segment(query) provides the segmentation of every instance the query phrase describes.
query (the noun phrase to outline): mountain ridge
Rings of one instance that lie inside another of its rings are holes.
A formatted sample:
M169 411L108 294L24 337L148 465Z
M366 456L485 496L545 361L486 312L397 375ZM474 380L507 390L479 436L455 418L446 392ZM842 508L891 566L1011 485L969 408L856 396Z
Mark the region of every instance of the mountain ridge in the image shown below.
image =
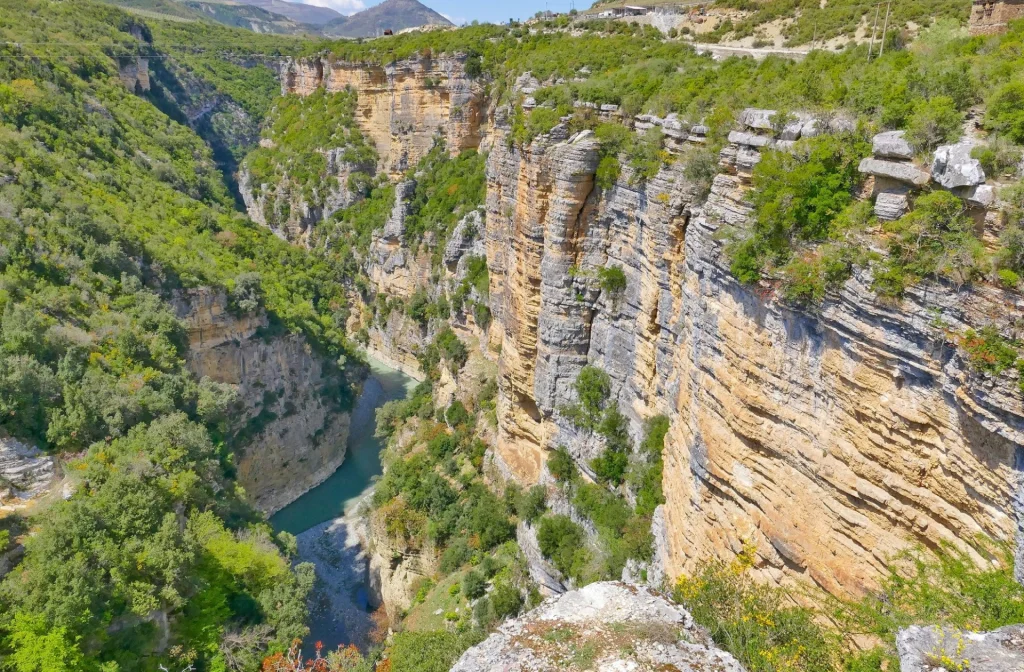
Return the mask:
M452 22L439 13L416 0L385 0L384 2L347 17L343 17L322 26L322 32L329 37L352 38L380 36L388 29L396 33L402 30L429 25L454 26Z

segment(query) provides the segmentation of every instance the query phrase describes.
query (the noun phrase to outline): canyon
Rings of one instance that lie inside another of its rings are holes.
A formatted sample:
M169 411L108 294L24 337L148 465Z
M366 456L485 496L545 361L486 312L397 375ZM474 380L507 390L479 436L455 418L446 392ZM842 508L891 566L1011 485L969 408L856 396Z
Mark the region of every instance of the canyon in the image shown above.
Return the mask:
M855 596L875 588L894 555L918 544L935 549L947 543L983 561L979 535L1020 548L1024 511L1020 474L1024 461L1024 408L1013 386L971 369L955 346L956 335L993 323L1008 330L1020 295L988 286L958 288L931 283L915 287L898 303L880 301L871 291L868 271L860 271L816 310L797 310L778 300L770 286L743 286L730 274L721 233L750 226L750 175L762 148L796 140L801 131L775 131L761 122L771 110L743 114L744 131L731 135L706 199L699 198L680 161L669 161L651 180L638 180L627 165L610 189L594 185L600 144L590 132L571 133L564 123L519 149L510 140L512 110L484 97L463 71L464 58L412 58L383 67L316 59L287 61L282 71L283 92L300 94L351 86L359 95L359 125L379 149L379 170L394 177L426 153L435 136L444 137L452 154L471 147L488 152L486 213L481 233L489 274L492 323L482 330L469 320L459 326L499 368L498 427L492 458L503 476L527 485L552 482L544 464L551 450L564 444L585 473L602 441L575 428L558 410L572 399L571 383L586 363L604 368L635 440L647 418L664 413L671 422L665 449L664 504L655 517L656 556L649 576L673 578L710 559L733 560L748 544L756 548L758 577L776 585L812 585L834 595ZM430 276L425 257L400 253L401 198L388 228L375 234L375 244L393 246L367 269L378 292L406 296ZM657 125L665 135L665 151L677 158L703 143L707 129L673 117L625 117L613 106L599 112L642 132ZM371 339L384 360L409 366L427 337L399 314ZM611 265L623 268L627 286L620 296L603 291L587 271ZM538 83L525 76L517 84L526 96Z
M338 381L328 370L327 363L315 353L302 335L272 333L265 311L244 315L230 309L226 293L202 288L179 293L175 306L180 319L186 324L189 341L188 367L199 380L205 378L230 387L237 394L231 426L240 437L242 447L236 461L239 482L250 495L256 507L268 514L274 513L331 476L344 461L350 420L349 413L339 406Z

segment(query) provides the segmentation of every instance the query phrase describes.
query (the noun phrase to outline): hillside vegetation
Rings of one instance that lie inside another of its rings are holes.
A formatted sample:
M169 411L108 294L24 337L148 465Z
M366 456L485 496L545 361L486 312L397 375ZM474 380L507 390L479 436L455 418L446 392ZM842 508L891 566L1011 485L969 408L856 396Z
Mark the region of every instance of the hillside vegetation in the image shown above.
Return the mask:
M168 302L174 289L204 285L225 288L238 312L266 309L281 327L302 333L332 358L352 353L334 315L345 303L339 271L280 241L237 214L209 150L190 129L171 120L143 98L130 94L118 78L118 64L139 54L140 45L127 31L140 22L118 10L87 3L26 2L0 3L0 119L0 427L15 438L73 455L69 469L76 494L33 517L24 562L0 585L0 655L6 670L153 670L159 664L223 670L227 637L234 642L230 657L253 670L269 648L282 647L305 632L305 595L312 583L308 569L291 570L288 555L295 549L287 536L275 535L248 506L233 481L232 446L223 442L231 390L192 377L182 366L188 341Z

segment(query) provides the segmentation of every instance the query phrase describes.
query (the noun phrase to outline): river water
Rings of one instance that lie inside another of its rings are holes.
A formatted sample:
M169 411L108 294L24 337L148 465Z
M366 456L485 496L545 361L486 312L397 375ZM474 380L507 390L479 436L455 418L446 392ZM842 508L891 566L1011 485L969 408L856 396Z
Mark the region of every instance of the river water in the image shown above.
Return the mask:
M312 598L309 642L322 641L327 651L342 645L355 644L363 650L368 646L371 627L368 586L369 579L368 558L365 547L365 521L359 511L359 504L371 494L376 477L382 473L380 454L384 443L374 436L376 410L388 401L405 398L417 383L415 379L370 358L371 371L352 412L346 459L340 468L323 483L274 515L270 520L276 530L290 532L298 537L299 561L314 563L319 580Z

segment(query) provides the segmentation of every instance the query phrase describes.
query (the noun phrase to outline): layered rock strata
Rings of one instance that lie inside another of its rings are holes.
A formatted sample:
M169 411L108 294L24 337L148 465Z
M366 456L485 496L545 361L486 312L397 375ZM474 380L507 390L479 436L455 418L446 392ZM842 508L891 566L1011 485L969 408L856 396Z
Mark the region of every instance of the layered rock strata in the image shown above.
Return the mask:
M856 594L875 586L892 555L916 542L932 548L945 541L970 552L977 534L1012 542L1021 523L1022 404L1014 380L990 380L971 371L949 339L990 323L1015 334L1009 316L1020 309L1020 296L984 285L971 290L926 284L911 290L902 305L886 305L871 292L869 273L859 274L814 313L798 312L776 301L771 286L743 287L730 274L722 237L750 227L749 177L763 150L819 131L812 119L784 141L755 114L722 153L722 165L706 203L695 203L679 162L643 183L627 167L609 190L594 187L598 143L586 133L570 137L561 125L520 150L501 140L509 121L498 111L488 170L487 246L492 302L501 354L498 453L512 475L528 483L541 480L546 452L564 443L585 471L602 442L575 430L557 411L572 399L572 382L585 363L600 365L612 378L612 393L639 438L642 419L666 411L672 422L666 447L664 524L657 539L668 576L693 571L701 560L734 557L747 542L759 550L758 574L773 583L811 582L834 594ZM595 269L620 265L627 279L625 291L613 297L592 282Z
M56 467L54 457L46 454L34 447L7 436L0 436L0 512L23 508L34 500L49 491L56 478Z
M237 461L238 479L257 507L269 514L274 513L329 477L344 461L349 425L349 414L337 407L338 382L302 336L292 334L263 336L268 324L265 314L236 315L229 310L226 296L221 292L199 289L182 293L175 300L176 311L187 326L190 346L187 362L189 368L196 376L232 386L238 395L234 429L244 445Z
M644 419L665 412L672 422L665 449L664 506L658 513L656 575L675 576L710 558L731 559L748 544L758 548L757 574L774 584L805 582L844 596L875 588L892 555L913 544L952 544L983 559L973 544L979 535L1013 543L1021 531L1024 410L1011 371L998 380L973 372L955 344L966 330L994 324L1010 337L1020 336L1010 317L1021 308L1020 295L992 287L958 288L929 284L913 288L899 306L880 301L871 289L871 271L861 271L813 312L795 310L776 300L772 283L749 287L735 282L724 254L726 237L744 234L751 225L747 198L752 170L766 149L786 149L802 137L850 129L848 120L797 117L780 124L772 110L746 110L725 148L707 200L699 203L683 169L688 148L703 142L708 129L673 117L624 118L619 109L595 110L600 118L619 119L641 132L658 125L665 135L665 149L680 158L644 181L623 161L621 176L607 189L595 185L600 143L589 131L571 135L564 123L522 148L507 141L512 126L509 109L495 108L489 129L483 122L483 101L458 71L459 59L406 61L384 68L316 60L286 64L283 90L302 95L318 87L359 89L361 127L377 144L387 171L395 176L425 153L439 127L453 150L476 146L490 130L484 243L490 279L490 347L499 360L498 426L495 457L504 474L525 483L542 482L547 452L564 444L584 471L603 449L602 439L578 430L558 412L573 399L572 383L584 364L600 365L612 379L612 395L639 440ZM893 219L908 211L915 191L933 184L932 172L914 164L905 139L895 134L875 140L875 156L862 162L880 218ZM381 234L370 273L379 289L403 298L424 282L424 267L408 257L395 230ZM430 337L393 314L370 340L406 360ZM954 147L934 178L949 183L976 208L991 194L982 174L961 170ZM627 286L613 293L600 288L599 270L620 266ZM454 115L456 91L475 113ZM524 77L516 85L526 97L537 81ZM454 73L438 88L434 76L442 71Z

